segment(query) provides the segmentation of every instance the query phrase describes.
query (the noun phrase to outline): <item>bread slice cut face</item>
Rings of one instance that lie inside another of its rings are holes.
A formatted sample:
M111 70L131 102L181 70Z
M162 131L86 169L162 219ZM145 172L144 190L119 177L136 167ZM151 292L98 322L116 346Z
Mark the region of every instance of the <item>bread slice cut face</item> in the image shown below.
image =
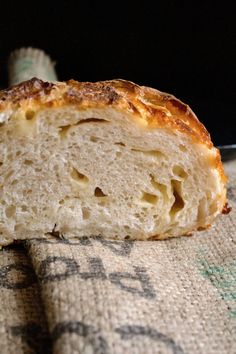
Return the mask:
M51 234L62 235L66 238L100 235L108 238L145 240L154 238L161 239L188 234L194 230L208 227L216 216L221 213L226 201L225 178L218 150L214 148L206 130L193 113L189 107L172 96L153 89L139 86L125 80L116 80L94 83L81 83L73 81L49 84L35 78L0 93L0 244L5 245L20 239L47 237Z

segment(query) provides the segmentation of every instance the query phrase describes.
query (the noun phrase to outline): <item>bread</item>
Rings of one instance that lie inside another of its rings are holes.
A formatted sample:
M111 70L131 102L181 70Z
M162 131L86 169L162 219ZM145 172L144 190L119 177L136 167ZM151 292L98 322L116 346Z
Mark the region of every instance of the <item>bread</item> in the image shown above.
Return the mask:
M1 153L0 170L0 244L5 245L19 239L40 238L52 235L66 238L99 235L110 238L125 239L162 239L175 236L187 235L194 230L207 228L216 216L225 210L226 196L226 181L218 149L214 148L207 130L198 120L189 107L171 95L123 80L114 80L94 83L70 81L66 82L49 83L36 79L32 79L0 92L0 149Z

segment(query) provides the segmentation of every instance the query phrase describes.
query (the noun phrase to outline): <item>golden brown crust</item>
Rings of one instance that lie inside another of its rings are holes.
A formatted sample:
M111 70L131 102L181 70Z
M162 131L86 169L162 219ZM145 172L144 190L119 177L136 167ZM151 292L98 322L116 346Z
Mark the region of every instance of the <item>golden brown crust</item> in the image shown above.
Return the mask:
M230 208L227 202L224 204L224 206L222 210L222 214L229 214L231 212L232 208L231 206Z
M26 100L38 99L41 97L43 98L44 95L49 95L52 89L55 85L51 83L45 82L41 80L34 78L33 79L21 83L4 90L0 91L0 106L1 110L6 108L11 104L12 106L17 105Z
M141 118L149 128L165 127L173 131L179 131L184 133L194 141L206 145L210 150L213 146L210 136L205 127L199 121L188 105L185 104L171 95L154 89L143 86L139 86L129 81L121 80L114 80L97 82L93 83L89 82L79 82L72 80L66 82L48 83L35 78L0 92L0 112L4 110L13 110L19 107L27 109L30 104L30 108L39 106L52 107L58 107L70 104L77 106L81 109L85 109L89 107L101 107L109 105L121 110L130 111L134 117ZM219 172L223 182L227 181L226 180L219 153L217 150L216 156L211 163Z
M189 237L193 236L195 231L205 231L210 228L211 228L211 226L209 223L208 225L202 226L195 229L191 231L185 233L180 236ZM152 236L151 236L147 239L150 240L164 240L168 238L173 238L176 236L171 236L164 234L160 234Z
M3 110L10 105L23 105L31 100L31 104L38 104L48 106L60 106L66 104L74 104L85 108L93 106L114 105L121 109L126 108L145 119L150 127L164 126L184 132L209 147L213 146L209 135L206 129L198 120L189 107L171 95L146 87L137 85L131 82L123 80L115 80L91 83L92 82L77 82L73 80L63 83L54 84L41 81L35 78L0 92L0 109Z

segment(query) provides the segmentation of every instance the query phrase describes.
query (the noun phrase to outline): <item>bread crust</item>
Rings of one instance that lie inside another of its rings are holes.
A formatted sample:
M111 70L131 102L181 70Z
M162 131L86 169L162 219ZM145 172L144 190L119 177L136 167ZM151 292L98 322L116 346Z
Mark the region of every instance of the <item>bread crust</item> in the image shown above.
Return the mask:
M89 82L79 82L72 80L54 83L45 82L36 78L18 84L0 92L0 113L4 111L13 111L18 108L25 110L32 109L36 110L45 107L59 107L67 105L72 105L76 106L81 110L88 108L97 107L112 106L119 110L129 111L138 122L142 121L148 129L163 128L169 129L172 131L179 131L190 137L194 142L202 144L206 146L210 149L215 149L215 158L210 163L218 170L223 184L227 181L222 164L219 151L214 148L209 134L205 127L198 119L189 106L185 104L170 94L164 93L152 88L141 86L129 81L119 79L115 80L103 81L93 83Z

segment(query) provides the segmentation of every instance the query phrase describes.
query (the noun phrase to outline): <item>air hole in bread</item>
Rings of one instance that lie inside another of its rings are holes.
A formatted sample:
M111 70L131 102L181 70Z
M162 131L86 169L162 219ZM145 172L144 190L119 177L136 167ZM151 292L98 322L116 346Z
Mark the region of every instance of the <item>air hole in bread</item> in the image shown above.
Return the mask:
M15 216L16 208L15 206L9 206L8 209L7 207L5 212L7 217L7 218L11 218Z
M124 225L124 227L126 230L130 230L130 226L128 225ZM128 236L129 237L127 234L126 238Z
M129 240L131 237L128 235L127 234L124 238L125 240Z
M152 186L158 191L165 197L166 197L167 192L166 188L167 189L166 185L160 183L156 181L154 176L151 174L150 173L151 182Z
M32 190L30 189L28 190L23 190L22 194L24 195L22 196L28 196L26 195L32 194Z
M181 144L180 143L179 148L182 152L186 152L187 150L188 149L184 146L186 145Z
M127 146L123 143L121 142L116 142L116 143L113 144L115 145L125 146L123 147Z
M164 155L161 151L155 150L151 150L147 151L139 149L133 148L132 147L131 151L138 152L139 152L147 156L154 157L154 158L158 158L165 157L165 153Z
M84 220L89 219L90 215L90 209L85 207L83 207L82 210L82 216Z
M28 211L28 207L26 205L22 205L24 206L21 206L21 210L24 212Z
M143 191L141 200L144 202L155 205L157 203L158 197L156 195L145 192L144 193Z
M91 136L90 139L90 141L95 142L99 141L99 138L95 136Z
M3 164L3 162L0 162L0 168Z
M31 160L24 160L24 164L27 165L32 165L33 163L33 161Z
M95 197L106 197L107 195L103 193L104 192L100 189L102 188L96 187L94 193Z
M67 125L63 126L60 126L59 129L59 133L61 138L64 138L66 135L68 131L71 127L71 125Z
M32 110L27 110L25 114L26 121L27 120L32 120L35 116L35 112Z
M171 183L174 198L174 202L171 208L170 213L173 215L177 213L179 211L183 209L185 204L183 199L181 195L181 182L176 180L172 180Z
M5 124L5 122L0 122L0 128L4 126Z
M78 169L72 168L71 175L72 178L77 182L84 185L88 184L89 179L88 178L87 176L86 176L82 173L77 170Z
M179 177L184 179L185 178L186 178L188 174L186 172L181 166L177 165L175 165L172 170L174 172L172 173Z
M93 122L98 123L108 123L110 122L104 119L94 118L86 118L88 119L83 119L76 123L76 125L79 125L92 122L93 124Z

